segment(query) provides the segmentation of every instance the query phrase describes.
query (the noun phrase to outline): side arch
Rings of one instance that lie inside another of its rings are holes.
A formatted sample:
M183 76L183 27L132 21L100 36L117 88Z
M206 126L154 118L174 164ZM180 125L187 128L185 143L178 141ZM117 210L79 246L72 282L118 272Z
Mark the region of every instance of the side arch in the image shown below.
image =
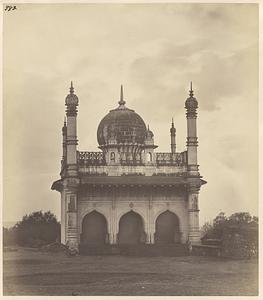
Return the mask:
M159 214L155 220L155 233L154 235L155 243L162 244L167 244L180 243L181 239L180 228L180 221L178 216L173 212L169 210L167 210Z
M101 207L97 207L98 206L94 207L84 207L80 209L79 216L78 215L79 219L78 223L79 229L80 234L82 231L82 223L85 216L90 213L94 211L96 211L101 214L106 218L107 222L107 228L110 228L110 220L109 211L108 213L107 209L101 209Z
M175 214L178 217L180 225L183 224L183 211L180 210L182 209L175 209L172 207L168 207L170 208L163 208L158 210L153 214L152 223L155 226L157 218L163 213L167 211L171 211L170 212Z
M81 227L81 244L90 245L102 245L107 243L108 241L108 226L106 217L102 214L96 210L92 210L92 211L86 214L82 220Z

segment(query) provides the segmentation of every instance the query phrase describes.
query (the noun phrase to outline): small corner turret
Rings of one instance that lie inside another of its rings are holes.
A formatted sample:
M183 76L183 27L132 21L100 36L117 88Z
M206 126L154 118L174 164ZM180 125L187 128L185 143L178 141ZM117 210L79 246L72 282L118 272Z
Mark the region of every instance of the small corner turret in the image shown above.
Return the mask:
M176 130L174 126L174 121L172 117L172 122L170 131L171 139L171 153L174 154L176 153Z

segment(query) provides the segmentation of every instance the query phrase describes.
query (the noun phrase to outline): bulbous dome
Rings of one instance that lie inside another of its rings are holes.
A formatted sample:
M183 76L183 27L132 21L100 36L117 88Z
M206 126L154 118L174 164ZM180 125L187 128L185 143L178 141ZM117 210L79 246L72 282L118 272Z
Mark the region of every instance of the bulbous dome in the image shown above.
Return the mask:
M187 99L185 103L185 108L190 109L197 109L198 107L198 102L195 97L192 96L192 97L187 98Z
M70 92L67 96L65 100L65 104L68 106L77 106L78 104L78 99L77 95L74 94L74 92L73 83L71 82Z
M123 99L122 89L121 92L121 99L119 102L119 107L110 111L101 121L98 127L97 134L97 139L100 146L107 144L111 141L118 144L121 143L131 143L144 144L147 129L145 124L143 120L135 111L130 109L125 106L125 102Z
M189 94L189 96L185 102L185 108L189 109L190 110L196 110L198 107L198 102L196 98L194 97L194 93L192 89L192 81L191 83Z

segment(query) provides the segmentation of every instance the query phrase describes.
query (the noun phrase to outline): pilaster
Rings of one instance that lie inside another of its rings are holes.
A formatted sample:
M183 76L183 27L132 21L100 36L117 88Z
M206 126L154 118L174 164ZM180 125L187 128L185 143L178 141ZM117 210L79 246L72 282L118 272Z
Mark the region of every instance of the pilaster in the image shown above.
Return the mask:
M188 189L188 212L189 232L188 239L191 244L199 244L200 242L199 218L199 211L198 198L200 187L200 185L189 184Z
M118 231L117 224L117 217L116 200L116 190L114 190L113 195L111 211L111 225L109 231L110 229L109 236L110 237L109 240L110 244L117 244L117 229Z
M77 208L78 204L78 192L77 192L79 184L79 179L77 178L65 178L64 181L64 192L63 190L65 197L64 207L65 219L65 244L68 246L69 250L78 253L79 247L79 243L78 220Z

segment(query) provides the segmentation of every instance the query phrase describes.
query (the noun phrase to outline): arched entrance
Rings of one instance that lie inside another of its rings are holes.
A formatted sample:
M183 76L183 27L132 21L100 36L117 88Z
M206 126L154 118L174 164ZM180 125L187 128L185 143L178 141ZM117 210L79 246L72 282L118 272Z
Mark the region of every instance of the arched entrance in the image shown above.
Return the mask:
M122 216L119 222L119 224L118 243L122 245L134 245L142 243L145 243L145 235L143 227L143 221L141 216L133 211L130 211Z
M102 245L106 243L107 235L107 222L105 217L100 213L96 211L92 211L91 213L87 214L84 218L82 222L82 231L81 240L82 244L91 245Z
M155 227L156 231L155 232L155 243L165 244L180 243L180 238L179 221L178 217L173 213L168 210L160 214L156 220Z

